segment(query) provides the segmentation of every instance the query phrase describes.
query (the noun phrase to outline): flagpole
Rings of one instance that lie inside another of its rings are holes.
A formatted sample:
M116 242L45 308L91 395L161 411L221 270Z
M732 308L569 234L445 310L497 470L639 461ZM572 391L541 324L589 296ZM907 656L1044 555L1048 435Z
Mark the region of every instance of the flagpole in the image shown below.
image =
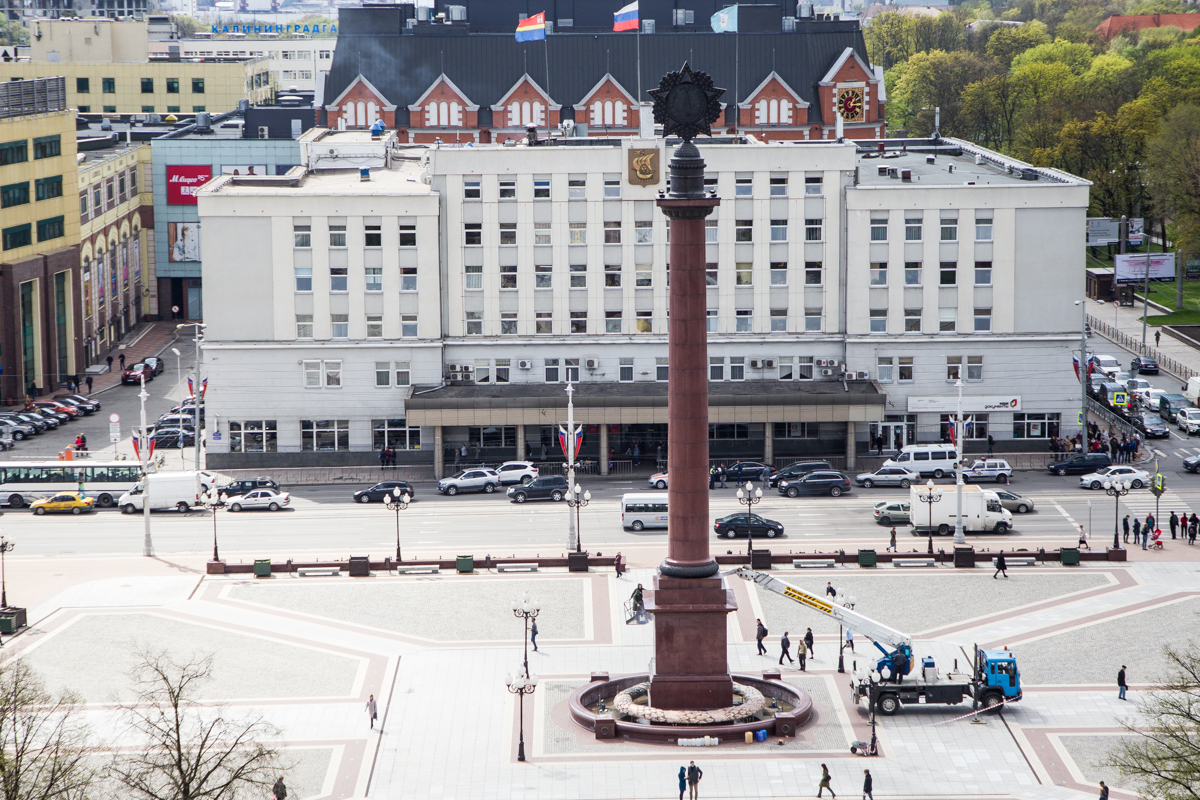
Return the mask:
M642 72L640 58L640 46L641 30L640 9L639 12L637 33L637 93L637 104L639 112L639 126L640 124L641 103L642 95Z

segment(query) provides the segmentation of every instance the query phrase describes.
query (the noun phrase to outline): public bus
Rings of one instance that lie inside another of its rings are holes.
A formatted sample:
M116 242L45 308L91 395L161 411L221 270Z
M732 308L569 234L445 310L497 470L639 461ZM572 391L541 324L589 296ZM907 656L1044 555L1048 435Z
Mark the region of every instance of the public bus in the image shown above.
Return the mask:
M24 461L0 462L0 500L13 508L22 508L36 499L66 491L78 491L95 498L97 507L112 507L121 495L133 488L141 478L142 470L137 461L89 461L30 460Z
M638 531L648 528L666 528L668 523L668 493L625 493L621 499L622 525L624 529Z

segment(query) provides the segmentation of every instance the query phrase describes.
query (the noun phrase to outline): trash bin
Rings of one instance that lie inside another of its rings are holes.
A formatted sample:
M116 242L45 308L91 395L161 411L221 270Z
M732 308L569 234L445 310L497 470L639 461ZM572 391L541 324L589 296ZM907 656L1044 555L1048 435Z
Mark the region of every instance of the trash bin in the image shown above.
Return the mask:
M460 555L456 557L456 569L458 573L472 573L474 570L474 561L472 555Z
M875 567L877 564L877 555L875 550L871 549L858 549L858 565L861 567Z
M772 568L771 551L767 549L753 549L751 556L751 569L758 570L769 570Z
M568 568L569 572L589 572L589 554L586 552L569 552L567 557L568 563Z
M26 608L7 607L0 611L0 633L5 634L14 634L27 625Z
M1080 552L1078 548L1065 547L1060 549L1060 561L1062 565L1079 565L1080 561Z
M271 576L271 561L268 559L261 559L259 560L255 560L253 568L254 574L256 578L269 577Z
M350 577L370 577L370 572L369 557L352 557L349 558L348 573Z
M959 568L975 568L975 551L973 547L955 547L954 552L954 567Z

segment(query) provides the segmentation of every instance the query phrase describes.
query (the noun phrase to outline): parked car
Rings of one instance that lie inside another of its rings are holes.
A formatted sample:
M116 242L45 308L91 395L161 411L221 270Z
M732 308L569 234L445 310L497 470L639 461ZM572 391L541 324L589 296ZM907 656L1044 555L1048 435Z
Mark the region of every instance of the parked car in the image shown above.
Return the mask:
M61 422L66 422L78 416L78 411L74 409L70 410L55 401L34 401L29 408L32 409L37 409L45 413L51 414L58 418Z
M35 434L33 426L12 418L0 417L0 430L9 434L14 440L19 441L23 440Z
M1105 481L1128 481L1134 489L1142 488L1142 486L1149 485L1151 477L1149 473L1126 464L1116 464L1080 477L1080 488L1100 489Z
M1132 421L1135 427L1142 432L1147 439L1154 438L1169 438L1170 434L1169 429L1165 422L1156 414L1148 412L1142 412L1132 416Z
M268 477L258 477L260 478L236 480L218 487L216 491L219 497L226 498L246 494L257 489L268 489L279 490L279 486L276 481Z
M740 480L744 481L769 482L770 475L775 471L774 467L763 464L759 462L745 461L735 463L726 467L726 481L735 481Z
M409 482L401 480L389 480L380 482L371 487L356 491L353 496L355 501L360 503L381 502L391 499L395 496L392 491L399 488L401 496L407 494L410 500L415 497L415 490ZM268 488L278 489L277 485ZM274 485L274 480L269 482ZM271 479L259 479L268 481Z
M973 481L992 481L1000 483L1006 483L1010 481L1013 473L1012 467L1004 459L985 458L987 459L978 459L968 467L963 469L963 483L969 483Z
M194 431L195 419L189 415L184 415L166 414L159 418L156 424L157 427L181 427L186 428L190 431Z
M1005 489L996 489L995 492L998 496L1002 507L1006 509L1020 513L1026 513L1033 510L1035 506L1034 500Z
M1094 355L1095 369L1111 377L1121 370L1120 363L1118 359L1110 355L1098 355Z
M776 488L780 480L793 480L811 472L820 470L831 471L834 467L827 461L804 461L791 464L778 471L771 474L767 479L767 483L770 488Z
M33 428L35 434L39 434L45 432L49 427L47 422L42 418L17 412L3 413L3 417L18 423L22 423Z
M538 477L539 471L532 463L524 461L510 461L501 464L495 469L499 476L501 485L509 485L517 483L528 485Z
M162 374L165 368L164 360L160 358L151 356L143 359L142 362L150 366L155 376Z
M195 416L195 405L180 405L170 409L166 414L186 417L194 420ZM202 403L199 407L199 415L202 428L205 420L205 407Z
M1196 456L1192 456L1184 459L1182 463L1185 470L1191 473L1196 473L1200 468L1200 455Z
M657 472L651 475L648 480L648 484L652 487L661 490L666 490L668 487L668 473L664 471L662 472Z
M774 538L784 534L784 526L775 520L764 518L755 514L742 512L731 514L716 520L714 524L714 531L718 537L729 538L752 535L756 537Z
M1175 421L1179 429L1189 435L1200 432L1200 409L1196 408L1188 407L1179 410L1176 415Z
M89 403L83 403L68 396L60 397L53 398L59 403L79 409L82 415L90 415L94 413L96 408Z
M864 473L859 475L854 479L857 484L866 488L870 488L875 485L884 486L897 486L907 489L914 483L919 483L921 477L916 473L901 467L883 467L872 473Z
M826 494L836 497L851 490L851 482L846 476L838 472L826 471L818 471L810 473L792 481L781 481L778 487L780 493L793 498L802 495L822 495Z
M151 366L143 362L139 362L127 367L122 373L121 380L121 385L140 385L143 375L146 382L152 381L155 374Z
M271 489L258 489L245 495L231 497L227 499L227 509L232 512L238 512L244 510L263 510L277 511L290 503L290 494L286 492L281 492Z
M507 495L514 503L523 503L529 500L549 500L555 502L563 500L569 487L565 477L558 475L540 477L526 484L511 487L507 491Z
M440 480L437 487L440 493L452 496L460 492L481 491L488 493L493 493L499 484L499 475L495 470L478 468L460 471L456 475Z
M160 449L167 448L174 449L192 447L195 443L195 433L191 428L169 427L159 427L154 427L155 447Z
M58 416L38 408L28 408L23 413L31 417L42 421L46 423L49 430L55 430L60 427L63 421Z
M74 400L82 404L91 406L93 412L98 411L103 407L100 401L94 398L79 394L72 394L59 399L69 399Z
M1091 473L1109 466L1112 462L1107 454L1099 453L1088 453L1086 454L1077 454L1066 457L1061 460L1050 463L1047 468L1052 474L1063 476L1070 474L1084 474Z
M63 492L47 498L36 500L30 504L31 510L38 515L43 515L47 513L70 513L75 515L94 510L94 498L85 497L81 492Z
M1140 356L1133 359L1130 365L1130 372L1138 374L1159 374L1160 368L1158 363L1154 358L1147 356Z
M876 504L874 508L874 516L877 523L885 525L892 525L910 522L910 503L906 501L883 501Z

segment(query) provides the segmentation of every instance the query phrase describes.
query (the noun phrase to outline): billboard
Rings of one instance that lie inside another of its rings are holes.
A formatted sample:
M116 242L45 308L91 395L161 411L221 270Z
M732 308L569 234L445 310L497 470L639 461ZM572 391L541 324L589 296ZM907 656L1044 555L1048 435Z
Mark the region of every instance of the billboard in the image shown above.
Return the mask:
M964 395L962 399L963 413L979 413L1021 410L1021 396L968 396ZM935 396L910 396L907 400L909 413L926 412L953 413L957 411L958 400L956 396L939 397Z
M1147 271L1149 280L1175 280L1175 253L1156 253L1152 254L1127 254L1114 256L1115 274L1117 283L1138 283L1147 280Z
M193 262L200 261L200 224L188 222L169 222L167 226L168 246L168 258L170 262Z
M210 165L168 165L166 169L167 185L167 204L172 205L197 205L196 194L197 190L212 177L212 169Z
M1109 244L1116 244L1120 242L1119 229L1119 218L1088 218L1087 223L1087 233L1086 246L1105 246ZM1131 218L1127 221L1129 226L1128 241L1130 245L1139 245L1143 242L1144 234L1144 218Z

